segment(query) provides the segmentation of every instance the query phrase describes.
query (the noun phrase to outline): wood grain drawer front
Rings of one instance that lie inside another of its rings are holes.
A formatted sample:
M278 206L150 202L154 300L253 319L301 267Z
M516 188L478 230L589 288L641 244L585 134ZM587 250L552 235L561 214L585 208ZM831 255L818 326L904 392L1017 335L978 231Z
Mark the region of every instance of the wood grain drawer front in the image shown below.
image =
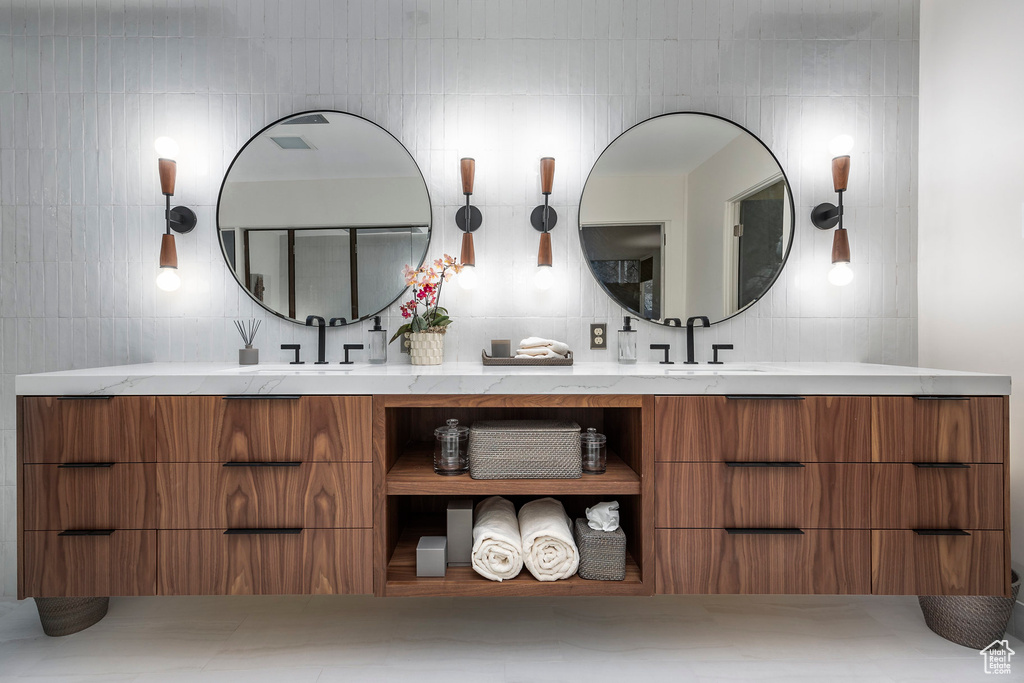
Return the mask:
M872 593L890 595L1006 595L1009 589L1008 573L1004 559L1004 536L1002 531L970 530L967 535L923 535L911 530L874 530L872 534Z
M25 531L24 536L24 569L23 578L25 597L153 596L156 592L156 550L157 540L155 531L117 530L105 535L63 535L50 531Z
M289 461L370 461L371 399L367 397L158 397L156 407L158 429L157 440L157 459L162 462Z
M656 467L656 526L682 528L734 527L864 528L868 528L870 463L833 464L829 463L795 463L790 466L752 466L734 463L658 463Z
M730 533L724 529L657 529L657 592L688 594L865 594L871 591L870 532L865 530L806 530L801 534L748 534Z
M930 462L999 463L1003 461L1004 397L951 398L947 397L873 397L872 403L873 439L872 445L873 459L879 462Z
M305 463L247 463L229 466L213 463L158 463L157 468L157 487L161 501L159 529L207 529L277 527L326 528L372 527L372 475L370 463Z
M24 529L29 530L106 529L151 529L156 527L156 502L155 463L108 463L104 466L77 463L64 465L48 464L29 464L24 466Z
M858 462L870 460L870 397L748 397L700 396L696 397L657 397L655 414L656 434L656 460L701 462L716 461L743 461Z
M938 464L930 463L925 466L910 464L878 464L872 465L873 479L872 487L871 528L884 529L956 528L963 529L1002 529L1004 524L1003 485L1003 466L999 464Z
M348 530L302 530L297 533L252 533L226 534L223 530L159 531L159 592L163 595L343 594L372 593L372 531L368 529Z
M22 442L23 462L30 463L141 462L154 460L154 397L130 396L101 398L85 397L25 397L21 398L22 416L22 428L19 438Z

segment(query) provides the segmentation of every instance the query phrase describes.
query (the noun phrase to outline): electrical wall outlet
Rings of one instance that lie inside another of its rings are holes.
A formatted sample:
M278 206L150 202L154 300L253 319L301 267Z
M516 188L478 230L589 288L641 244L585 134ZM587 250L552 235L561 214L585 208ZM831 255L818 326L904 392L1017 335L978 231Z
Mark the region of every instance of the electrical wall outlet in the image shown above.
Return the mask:
M607 323L596 323L590 325L590 349L606 349L608 345L607 332Z

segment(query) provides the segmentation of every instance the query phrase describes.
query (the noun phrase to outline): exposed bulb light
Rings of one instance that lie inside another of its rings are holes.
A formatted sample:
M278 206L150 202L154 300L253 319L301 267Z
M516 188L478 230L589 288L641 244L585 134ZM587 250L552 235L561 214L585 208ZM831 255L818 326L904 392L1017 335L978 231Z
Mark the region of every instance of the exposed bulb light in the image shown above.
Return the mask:
M837 157L849 155L854 145L854 140L850 135L842 134L832 139L829 143L829 151L833 157Z
M458 274L457 279L460 288L464 290L474 290L478 283L479 277L475 267L467 265L463 267L462 271Z
M154 145L156 152L160 157L170 159L175 159L179 152L179 145L170 137L163 136L156 139Z
M553 284L554 278L551 265L541 265L537 267L534 277L534 284L537 289L544 290L548 290Z
M176 268L170 267L160 267L156 282L158 288L164 291L171 292L178 290L181 284L181 280Z
M828 280L832 285L840 287L848 285L854 279L854 273L849 263L837 263L833 265L828 274Z

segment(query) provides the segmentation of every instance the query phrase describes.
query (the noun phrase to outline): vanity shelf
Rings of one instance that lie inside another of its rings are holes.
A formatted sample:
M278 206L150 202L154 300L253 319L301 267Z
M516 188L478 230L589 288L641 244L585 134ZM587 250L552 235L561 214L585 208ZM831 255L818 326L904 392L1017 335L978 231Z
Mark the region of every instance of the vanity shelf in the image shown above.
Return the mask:
M387 475L387 495L453 495L462 496L485 495L523 495L550 496L587 494L602 495L638 495L641 490L641 477L615 453L608 451L607 472L601 475L584 475L576 479L510 479L482 480L472 479L468 473L457 476L442 476L434 473L432 461L433 444L426 443L411 445L402 453Z
M623 596L650 595L651 590L644 585L640 568L628 552L626 558L626 578L622 581L600 581L583 579L577 576L554 582L542 582L535 579L525 567L516 579L502 582L491 581L479 575L470 567L449 567L445 577L416 577L416 546L420 535L444 535L441 527L406 528L401 535L387 568L385 595L409 597L420 596L467 596L488 597L511 596Z
M654 396L589 394L571 395L383 395L374 397L374 433L383 436L374 439L374 593L379 596L653 595L654 586ZM627 538L627 577L621 582L583 580L579 577L553 582L539 582L526 570L515 580L493 583L468 567L449 568L446 577L416 578L415 553L421 535L443 535L446 503L450 497L471 498L476 503L493 494L508 497L517 508L531 499L552 495L562 501L570 518L582 517L586 508L606 499L620 501L623 525ZM584 475L576 479L512 479L474 480L468 474L448 477L433 472L433 429L453 418L467 426L481 420L571 420L584 428L593 427L608 437L608 467L604 475Z

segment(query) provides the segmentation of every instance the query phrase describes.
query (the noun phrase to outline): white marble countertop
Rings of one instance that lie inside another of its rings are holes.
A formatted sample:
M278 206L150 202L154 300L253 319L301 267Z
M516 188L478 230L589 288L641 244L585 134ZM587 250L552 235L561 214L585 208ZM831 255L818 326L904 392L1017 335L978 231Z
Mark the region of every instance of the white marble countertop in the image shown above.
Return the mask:
M177 362L127 365L16 376L17 395L178 395L289 394L643 394L693 395L755 394L848 395L1009 395L1011 382L1009 376L859 363L727 363L720 366L646 363L631 365L581 362L569 367L485 367L478 363L447 363L440 366L413 366L406 364L303 365L275 364L242 367L234 364Z

